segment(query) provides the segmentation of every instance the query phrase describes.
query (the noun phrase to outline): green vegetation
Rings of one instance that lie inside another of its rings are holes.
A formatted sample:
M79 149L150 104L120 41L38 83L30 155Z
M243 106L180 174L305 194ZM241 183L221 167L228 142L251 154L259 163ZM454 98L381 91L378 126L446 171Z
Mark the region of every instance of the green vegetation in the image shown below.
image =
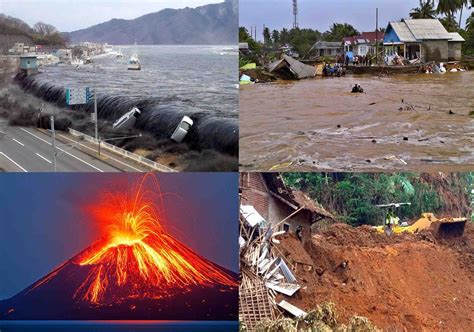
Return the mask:
M473 175L468 173L462 174L455 174L443 177L425 174L397 173L393 174L377 173L287 173L282 175L286 183L291 187L305 191L315 200L331 211L337 214L340 220L355 226L363 224L378 225L384 213L375 205L393 203L402 203L409 202L412 206L403 206L396 211L400 219L416 219L424 212L440 212L451 209L453 205L469 208L468 188L474 181ZM452 203L453 199L458 201Z
M466 24L466 29L464 30L461 29L459 32L463 37L466 41L463 46L463 53L466 55L470 56L474 56L474 13L472 13L470 17L467 19Z
M309 29L302 29L298 28L289 30L284 27L281 31L275 30L271 31L267 27L263 32L264 42L258 42L254 40L245 27L239 27L239 42L245 42L249 44L249 48L253 53L243 57L240 62L241 65L250 62L257 62L262 53L266 51L267 60L274 58L274 53L284 46L290 46L302 57L307 56L311 51L314 44L318 41L341 41L345 37L353 36L360 33L350 24L334 23L329 29L323 33L317 30Z
M27 24L21 20L13 17L2 14L0 14L0 31L2 34L17 35L21 35L26 36L31 38L35 44L40 45L53 45L58 46L65 45L66 40L61 34L54 26L41 22L36 23L32 28Z
M409 15L411 19L434 19L436 16L437 12L432 1L430 0L420 0L420 2L419 7L415 8L412 9Z
M338 322L338 314L335 303L330 302L325 302L318 305L304 316L292 319L288 318L279 318L275 320L265 320L261 322L256 326L255 330L259 332L281 332L314 331L331 331L348 332L357 331L376 332L380 331L367 317L355 316L351 317L348 325L342 324ZM248 330L241 322L240 329L241 332L248 331Z

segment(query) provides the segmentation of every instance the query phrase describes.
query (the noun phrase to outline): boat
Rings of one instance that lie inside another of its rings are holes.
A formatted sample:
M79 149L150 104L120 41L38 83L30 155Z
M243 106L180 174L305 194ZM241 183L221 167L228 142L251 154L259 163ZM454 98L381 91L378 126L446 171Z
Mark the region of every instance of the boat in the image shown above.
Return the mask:
M135 48L134 52L130 58L129 60L127 69L130 70L141 70L141 64L139 59L137 50L136 43L135 44Z
M120 48L119 49L116 55L116 58L119 59L123 58L123 54Z

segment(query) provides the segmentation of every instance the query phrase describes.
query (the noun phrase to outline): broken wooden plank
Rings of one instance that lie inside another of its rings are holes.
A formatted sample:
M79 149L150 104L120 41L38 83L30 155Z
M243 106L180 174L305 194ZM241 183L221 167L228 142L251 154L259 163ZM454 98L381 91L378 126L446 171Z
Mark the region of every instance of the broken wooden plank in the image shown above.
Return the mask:
M280 307L289 313L296 317L302 317L307 315L307 313L306 312L291 304L283 300L281 302L277 304Z
M275 283L267 282L266 285L267 287L285 295L289 296L293 296L301 287L301 286L297 284L285 283Z

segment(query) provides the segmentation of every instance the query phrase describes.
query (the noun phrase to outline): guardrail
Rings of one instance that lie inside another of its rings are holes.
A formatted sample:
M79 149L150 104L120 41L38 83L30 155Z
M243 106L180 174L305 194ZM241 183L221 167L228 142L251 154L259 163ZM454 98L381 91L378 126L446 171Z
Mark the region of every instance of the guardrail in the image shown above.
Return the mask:
M75 130L71 128L68 128L70 134L76 137L81 137L85 140L92 143L96 144L100 143L100 147L116 153L137 162L161 172L178 172L173 169L155 162L149 159L143 157L111 144L103 141L97 140L93 137L85 134L81 132Z

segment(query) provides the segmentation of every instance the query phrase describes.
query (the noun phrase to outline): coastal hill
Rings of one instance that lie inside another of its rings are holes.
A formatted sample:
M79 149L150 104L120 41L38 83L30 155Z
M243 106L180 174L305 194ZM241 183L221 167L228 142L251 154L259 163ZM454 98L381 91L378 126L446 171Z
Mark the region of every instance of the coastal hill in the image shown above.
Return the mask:
M143 45L201 45L218 44L222 45L237 44L238 18L238 0L227 0L223 3L211 4L195 8L171 9L165 9L158 12L148 14L132 20L114 19L85 29L63 34L72 43L78 43L87 41L94 42L105 42L118 45L129 45L135 43Z

